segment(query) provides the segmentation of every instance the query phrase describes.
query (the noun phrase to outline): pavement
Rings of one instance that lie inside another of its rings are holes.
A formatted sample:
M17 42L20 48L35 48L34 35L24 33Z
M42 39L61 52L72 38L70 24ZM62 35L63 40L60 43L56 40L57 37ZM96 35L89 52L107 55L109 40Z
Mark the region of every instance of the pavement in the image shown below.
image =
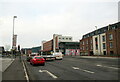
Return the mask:
M2 72L4 72L11 64L14 60L13 58L7 57L0 57L0 81L2 81Z
M2 58L2 61L1 66L2 64L1 68L2 66L1 71L3 72L11 65L14 60L15 59L7 58Z
M10 60L5 61L3 67L2 78L2 82L6 81L7 80L24 80L25 82L25 76L23 67L22 63L19 59L18 57L13 60L12 61Z

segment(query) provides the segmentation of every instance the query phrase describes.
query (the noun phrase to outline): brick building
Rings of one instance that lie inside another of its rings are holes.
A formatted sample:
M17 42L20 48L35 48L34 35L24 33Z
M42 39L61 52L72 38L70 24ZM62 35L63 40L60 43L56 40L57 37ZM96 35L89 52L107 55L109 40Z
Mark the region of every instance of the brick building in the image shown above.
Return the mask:
M118 23L116 24L110 25L110 27L108 31L106 33L106 39L107 43L106 41L107 45L107 54L110 55L116 54L114 55L120 54L120 49L119 51L120 47L120 23Z
M120 35L120 22L114 24L112 24L98 29L94 31L87 34L83 35L82 39L80 41L80 55L109 55L113 54L116 55L114 54L119 55L120 53L120 51L118 50L120 47L120 39L119 41Z
M82 39L80 41L80 55L93 55L93 47L92 43L93 43L92 37L88 34L86 35L84 35Z
M43 54L47 54L53 52L53 38L52 40L44 42L43 45L43 51L42 49Z

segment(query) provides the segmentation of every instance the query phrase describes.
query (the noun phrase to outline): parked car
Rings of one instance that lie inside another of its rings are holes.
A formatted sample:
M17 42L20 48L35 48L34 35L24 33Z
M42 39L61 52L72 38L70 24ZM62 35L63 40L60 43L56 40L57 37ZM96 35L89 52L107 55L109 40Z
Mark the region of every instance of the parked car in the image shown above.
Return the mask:
M40 55L46 60L55 60L55 56L52 55L54 54L43 54L45 55Z
M30 64L33 65L40 64L44 66L45 64L45 59L41 56L34 56L34 58L33 56L31 60L30 58Z
M30 53L27 57L27 61L30 62L30 59L33 59L31 58L38 55L33 53L31 55Z
M52 54L54 55L52 56L54 56L56 60L59 59L63 60L61 59L63 59L63 54L60 52L56 52Z

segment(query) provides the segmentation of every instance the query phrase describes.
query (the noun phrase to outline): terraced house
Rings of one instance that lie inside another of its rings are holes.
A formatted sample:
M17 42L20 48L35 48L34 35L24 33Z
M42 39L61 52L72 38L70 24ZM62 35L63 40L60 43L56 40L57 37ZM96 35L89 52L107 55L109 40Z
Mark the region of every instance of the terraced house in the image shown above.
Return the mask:
M119 52L120 46L120 38L119 40L120 36L120 22L117 23L113 24L111 24L109 25L98 29L92 32L88 33L84 35L83 36L81 40L80 41L80 55L120 55L120 50Z

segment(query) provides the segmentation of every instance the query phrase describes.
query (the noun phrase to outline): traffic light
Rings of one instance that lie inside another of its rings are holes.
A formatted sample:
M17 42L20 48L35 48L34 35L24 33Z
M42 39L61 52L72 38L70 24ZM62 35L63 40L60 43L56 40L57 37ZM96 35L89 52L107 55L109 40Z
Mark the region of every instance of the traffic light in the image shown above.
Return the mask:
M20 51L20 45L18 45L18 51Z

